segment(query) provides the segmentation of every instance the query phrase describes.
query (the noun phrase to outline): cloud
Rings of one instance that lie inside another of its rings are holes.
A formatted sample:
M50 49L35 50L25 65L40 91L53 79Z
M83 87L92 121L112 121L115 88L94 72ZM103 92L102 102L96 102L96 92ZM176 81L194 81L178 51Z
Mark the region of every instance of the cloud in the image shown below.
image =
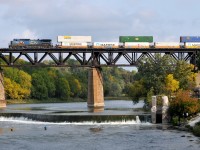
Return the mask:
M32 39L37 39L38 37L35 32L32 31L28 29L25 30L21 33L17 33L12 35L12 37L19 38Z
M52 38L56 43L56 35L91 35L95 41L118 41L118 37L121 35L153 35L157 41L169 41L175 39L176 35L178 40L180 35L186 34L188 35L196 33L196 35L198 30L199 17L197 13L198 9L193 9L198 6L199 2L195 0L192 2L196 2L196 6L192 8L187 7L187 5L181 4L182 7L179 7L180 0L170 0L163 3L159 0L152 1L138 0L108 0L53 0L0 0L0 22L1 20L0 28L2 29L0 37L0 43L6 42L7 44L10 37L14 38L19 36L26 37L30 36L30 38ZM169 5L170 7L165 7Z

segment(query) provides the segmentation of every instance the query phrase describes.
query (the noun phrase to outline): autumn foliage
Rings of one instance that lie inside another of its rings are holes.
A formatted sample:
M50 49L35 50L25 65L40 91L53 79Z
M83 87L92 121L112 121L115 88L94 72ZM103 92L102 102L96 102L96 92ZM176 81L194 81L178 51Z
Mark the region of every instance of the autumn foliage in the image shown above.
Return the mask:
M32 79L30 75L25 72L21 70L8 68L6 69L5 70L5 75L4 80L5 90L7 98L12 99L21 99L28 98L30 96L31 90L31 81Z
M191 97L190 92L188 91L179 90L176 94L174 98L170 101L170 106L169 111L171 116L178 116L180 117L184 115L182 114L188 113L188 115L194 114L198 112L199 112L200 108L200 105L197 98L195 98Z
M166 92L170 94L171 93L176 92L174 91L178 90L179 86L179 81L175 80L173 76L173 74L169 74L169 76L168 74L165 80L166 87L164 88L166 88Z

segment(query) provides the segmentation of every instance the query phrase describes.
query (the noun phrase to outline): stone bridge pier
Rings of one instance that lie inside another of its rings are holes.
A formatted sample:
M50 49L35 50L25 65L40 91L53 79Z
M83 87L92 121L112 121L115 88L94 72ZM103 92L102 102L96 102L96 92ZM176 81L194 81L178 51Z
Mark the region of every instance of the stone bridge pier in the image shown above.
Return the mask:
M91 67L93 68L90 68L88 75L88 99L87 104L89 109L95 111L100 111L104 110L104 96L103 85L103 81L101 72L99 68Z
M0 108L5 108L6 106L5 93L4 86L3 73L3 69L0 68Z

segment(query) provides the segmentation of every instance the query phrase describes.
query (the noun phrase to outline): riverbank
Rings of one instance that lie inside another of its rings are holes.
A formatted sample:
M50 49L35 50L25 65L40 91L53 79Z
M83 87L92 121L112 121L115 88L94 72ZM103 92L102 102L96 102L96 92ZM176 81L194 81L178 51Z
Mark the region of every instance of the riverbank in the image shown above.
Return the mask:
M10 100L6 100L7 104L33 104L48 103L60 103L75 102L86 102L86 100L79 98L72 98L65 100L58 99L54 98L53 100L52 98L50 99L39 100L35 99L20 99L18 100L14 99Z
M55 98L52 98L50 99L39 100L35 99L18 99L6 100L7 104L32 104L47 103L61 103L76 102L87 102L87 100L86 99L78 98L71 98L63 100ZM121 99L125 100L129 100L131 101L129 97L106 97L103 99L108 100L121 100Z
M200 113L197 114L197 115L189 120L188 120L186 124L183 124L179 126L173 126L173 128L178 130L181 131L185 131L193 133L194 135L200 137Z
M200 137L200 113L198 113L196 117L192 118L188 123L189 124L185 127L188 127L193 133L195 135L199 137Z

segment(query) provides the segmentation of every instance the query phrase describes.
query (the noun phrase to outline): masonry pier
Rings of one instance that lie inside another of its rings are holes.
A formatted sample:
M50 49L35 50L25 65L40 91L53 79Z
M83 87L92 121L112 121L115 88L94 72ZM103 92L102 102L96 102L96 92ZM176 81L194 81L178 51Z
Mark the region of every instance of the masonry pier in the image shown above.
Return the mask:
M104 108L104 102L103 85L103 81L101 72L99 68L91 67L93 68L90 68L88 75L88 99L87 104L89 109L96 111L102 111Z
M4 85L4 81L3 78L4 80L3 75L3 70L4 69L0 68L0 108L5 108L6 106L5 93Z

